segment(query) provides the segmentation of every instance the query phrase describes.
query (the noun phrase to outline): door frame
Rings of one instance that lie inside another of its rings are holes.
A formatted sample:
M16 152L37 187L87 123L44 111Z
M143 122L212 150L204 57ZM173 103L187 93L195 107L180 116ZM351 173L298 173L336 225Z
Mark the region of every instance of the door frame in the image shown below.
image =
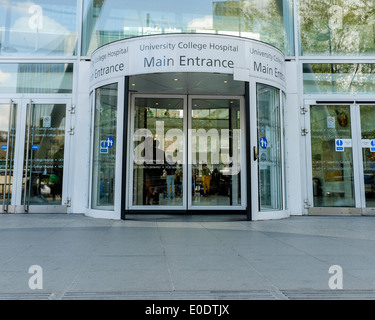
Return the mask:
M349 98L348 100L332 100L324 99L318 100L304 99L304 106L305 114L304 121L304 126L308 133L311 133L311 120L310 116L311 112L311 106L338 105L349 106L351 121L352 149L354 186L354 207L315 207L314 204L312 176L312 159L311 138L311 134L307 135L305 144L306 158L306 186L308 203L307 207L309 215L375 215L375 208L366 208L363 161L362 150L361 127L360 110L360 106L365 105L375 105L375 101L358 100Z
M126 199L125 204L125 210L144 213L148 211L153 212L167 211L171 213L176 212L184 213L188 212L192 213L196 212L205 211L232 210L245 212L247 204L247 188L251 188L246 184L247 180L246 151L246 139L245 96L229 96L207 95L171 94L153 94L131 93L129 96L128 141L126 168L128 175L126 187L127 193L124 189ZM132 205L133 193L133 170L134 166L132 138L134 131L135 98L174 98L183 100L183 104L184 116L183 121L184 143L183 155L185 160L183 167L183 189L188 190L183 193L183 202L181 206L162 206ZM240 100L240 110L241 150L244 150L241 155L241 206L196 206L192 205L192 192L191 188L192 178L189 147L190 143L187 138L188 136L188 131L191 127L191 123L192 101L194 99L228 100L233 99Z
M0 213L67 213L67 207L70 205L68 200L69 198L68 194L70 157L70 138L75 129L71 126L72 120L71 114L74 113L72 106L72 99L71 95L59 94L54 95L44 94L34 94L22 95L18 94L8 95L0 95L0 103L10 103L11 100L17 104L16 127L14 155L13 178L11 200L5 212L2 205L0 209ZM31 101L34 104L65 104L66 108L64 148L64 168L63 175L62 196L61 205L29 205L26 212L25 206L22 202L22 195L24 175L25 170L24 163L26 151L25 146L27 117L28 113L28 107Z

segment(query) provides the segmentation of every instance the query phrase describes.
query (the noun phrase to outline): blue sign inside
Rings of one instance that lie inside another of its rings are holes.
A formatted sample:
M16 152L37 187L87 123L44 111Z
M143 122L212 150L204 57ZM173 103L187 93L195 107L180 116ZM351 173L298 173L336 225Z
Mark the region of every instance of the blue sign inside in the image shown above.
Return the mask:
M32 145L31 149L34 150L39 150L39 145Z
M267 141L266 137L262 137L259 142L260 143L260 147L264 149L266 149L268 145L268 141Z
M1 145L1 150L7 150L7 145Z
M336 139L336 151L344 151L343 142L344 141L340 139Z

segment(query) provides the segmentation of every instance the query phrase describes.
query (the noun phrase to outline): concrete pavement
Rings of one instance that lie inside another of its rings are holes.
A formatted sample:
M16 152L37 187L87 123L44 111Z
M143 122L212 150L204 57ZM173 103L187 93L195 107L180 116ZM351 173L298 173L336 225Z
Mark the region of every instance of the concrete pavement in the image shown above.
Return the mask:
M78 215L46 214L1 214L0 219L0 299L191 299L265 299L375 299L375 217L299 216L281 220L263 221L245 221L243 216L228 215L206 216L133 215L124 221L96 219ZM332 290L330 287L342 284L342 289ZM31 266L41 267L29 270ZM331 266L336 266L329 272Z

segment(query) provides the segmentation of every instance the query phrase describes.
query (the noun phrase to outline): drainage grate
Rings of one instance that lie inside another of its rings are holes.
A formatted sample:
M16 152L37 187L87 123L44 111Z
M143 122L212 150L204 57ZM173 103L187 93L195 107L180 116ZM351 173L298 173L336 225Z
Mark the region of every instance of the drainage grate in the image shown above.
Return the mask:
M0 300L49 300L51 295L50 293L1 293L0 296Z
M169 292L171 291L155 292L66 292L62 298L65 300L275 300L275 295L273 295L271 291L265 290L252 290L250 291L177 291Z
M293 300L375 300L375 290L361 290L306 290L301 289L297 290L280 290L288 299Z

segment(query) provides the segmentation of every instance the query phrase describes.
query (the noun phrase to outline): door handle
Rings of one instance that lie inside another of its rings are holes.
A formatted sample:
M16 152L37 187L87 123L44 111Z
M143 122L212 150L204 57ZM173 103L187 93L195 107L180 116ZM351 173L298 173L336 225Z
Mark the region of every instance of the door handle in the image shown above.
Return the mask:
M24 192L24 208L25 212L28 212L29 206L27 202L26 203L27 197L27 188L28 168L29 157L30 141L31 122L32 108L32 101L30 98L28 114L28 119L27 138L26 149L25 168L25 173Z
M258 150L257 146L254 146L253 149L253 157L254 161L257 161L258 159L259 153L258 155Z

